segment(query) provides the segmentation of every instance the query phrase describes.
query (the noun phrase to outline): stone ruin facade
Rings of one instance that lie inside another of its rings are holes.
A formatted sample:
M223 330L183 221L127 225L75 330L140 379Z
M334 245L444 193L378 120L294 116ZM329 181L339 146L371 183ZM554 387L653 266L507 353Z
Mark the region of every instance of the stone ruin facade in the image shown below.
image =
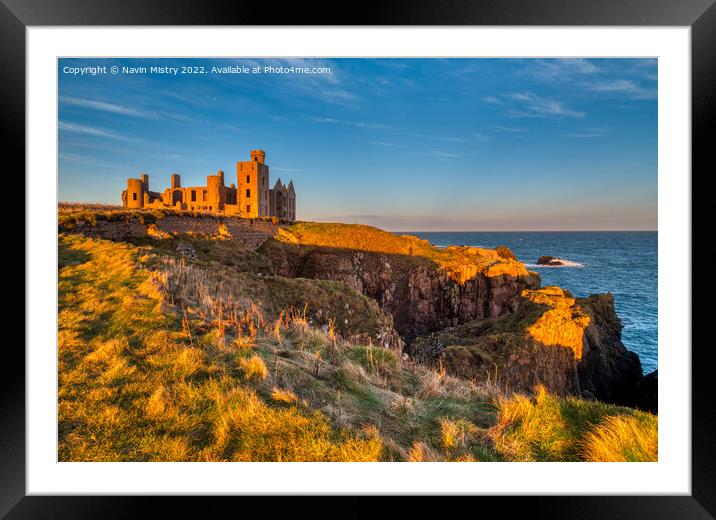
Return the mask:
M170 187L161 192L151 191L149 187L149 176L143 173L140 178L128 178L127 189L121 192L123 207L129 209L171 209L216 212L247 218L268 217L276 217L288 220L296 220L296 195L292 180L286 187L278 178L273 188L269 187L269 167L265 162L265 151L253 149L250 153L250 160L237 162L237 182L227 187L224 181L224 171L218 171L216 175L208 175L206 186L182 187L179 173L170 176Z

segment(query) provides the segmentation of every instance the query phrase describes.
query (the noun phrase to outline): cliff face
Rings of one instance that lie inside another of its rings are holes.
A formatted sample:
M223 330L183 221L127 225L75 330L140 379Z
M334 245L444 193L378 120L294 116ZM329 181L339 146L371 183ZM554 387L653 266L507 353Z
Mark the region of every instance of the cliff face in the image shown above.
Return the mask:
M419 361L440 366L461 378L492 382L509 391L531 392L539 383L555 394L584 396L617 403L656 409L656 385L642 381L642 369L637 355L626 350L621 342L621 326L610 294L577 299L558 287L539 288L539 274L528 271L506 248L493 250L471 247L437 248L417 237L396 235L366 226L310 223L298 223L287 226L267 221L206 217L182 217L171 214L153 218L151 214L120 214L111 220L89 221L73 217L60 223L60 231L120 240L141 238L174 243L180 236L197 243L194 259L211 265L215 272L221 264L225 277L219 285L223 292L236 285L234 300L247 299L278 315L282 308L304 308L316 325L334 324L343 337L405 351Z
M412 347L416 358L427 363L440 365L449 372L463 378L490 381L509 391L531 392L538 383L558 395L579 395L619 404L633 405L642 371L638 356L625 348L621 342L621 324L614 310L613 297L609 294L594 295L587 298L576 299L558 287L547 287L542 289L522 291L520 304L514 314L494 319L484 319L447 329L416 340Z
M510 254L502 256L495 250L467 247L436 248L424 240L410 236L399 236L368 226L335 224L299 223L290 226L266 220L254 220L205 214L187 215L164 212L124 212L108 215L66 215L60 220L59 231L63 233L81 233L88 236L113 240L153 239L163 240L181 237L191 237L239 244L268 258L273 268L273 274L281 277L331 280L345 283L351 288L376 301L382 310L393 317L396 330L408 344L415 337L482 317L495 317L515 312L522 289L539 287L539 275L529 271Z
M639 357L633 352L627 350L621 342L622 325L615 311L613 295L609 294L598 294L577 301L590 317L590 325L585 329L584 346L584 354L577 364L582 395L597 398L604 401L634 406L637 398L637 390L643 374Z
M539 275L529 272L518 262L496 259L486 267L472 265L443 267L427 257L295 244L269 240L262 248L262 252L269 256L277 276L315 278L339 281L377 301L383 311L393 316L395 328L408 344L416 337L478 318L495 317L515 312L519 303L522 290L539 286Z

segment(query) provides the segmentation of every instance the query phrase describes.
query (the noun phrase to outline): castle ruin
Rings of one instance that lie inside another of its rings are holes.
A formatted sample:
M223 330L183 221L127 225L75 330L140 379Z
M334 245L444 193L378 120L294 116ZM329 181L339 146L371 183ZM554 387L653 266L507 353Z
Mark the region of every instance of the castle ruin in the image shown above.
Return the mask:
M181 187L180 175L175 173L170 176L170 187L161 192L149 191L149 175L143 173L140 178L127 178L127 189L121 192L123 207L130 209L170 209L218 212L247 218L274 217L290 220L296 220L296 196L292 180L286 187L278 178L273 188L269 188L269 167L265 162L265 151L253 149L250 153L250 160L237 162L237 183L227 187L224 182L224 171L218 171L216 175L208 175L206 186L190 187Z

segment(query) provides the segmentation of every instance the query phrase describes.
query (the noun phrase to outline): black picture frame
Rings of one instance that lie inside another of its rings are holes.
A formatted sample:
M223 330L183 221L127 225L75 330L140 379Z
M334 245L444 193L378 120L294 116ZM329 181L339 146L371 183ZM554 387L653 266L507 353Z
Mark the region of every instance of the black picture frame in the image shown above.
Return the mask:
M716 119L716 7L713 0L510 0L475 1L467 0L402 0L364 1L352 11L341 2L326 6L290 3L278 7L266 2L187 0L0 0L0 69L2 76L0 119L5 135L3 142L5 161L12 156L15 172L25 168L25 32L28 26L103 25L434 25L691 26L692 52L692 172L711 173L716 160L713 144L709 141ZM659 496L481 497L484 505L497 505L501 515L528 514L532 517L575 518L716 518L716 441L715 407L710 386L712 341L692 347L692 494L688 496ZM16 345L6 342L0 397L2 429L0 436L0 518L125 518L143 514L158 516L165 510L167 497L76 497L26 496L25 441L25 355ZM370 498L352 497L350 507L341 506L341 515L362 516L376 513ZM185 514L206 514L206 506L175 496ZM331 507L311 509L311 514L335 515ZM7 290L13 290L18 278L9 281ZM422 507L422 500L412 500L413 507ZM691 264L691 251L683 253ZM700 219L692 208L693 222ZM680 345L685 351L692 346Z

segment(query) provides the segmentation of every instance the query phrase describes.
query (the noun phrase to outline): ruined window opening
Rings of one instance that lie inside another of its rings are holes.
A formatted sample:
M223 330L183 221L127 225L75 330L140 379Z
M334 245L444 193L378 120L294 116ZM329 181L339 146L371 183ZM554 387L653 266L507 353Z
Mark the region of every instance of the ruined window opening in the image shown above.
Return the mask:
M194 202L196 201L196 192L197 191L193 190L191 192L191 201Z
M247 175L246 178L246 182L249 183L250 183L250 175Z
M246 197L249 198L250 198L251 194L250 196L250 189L246 189Z
M246 212L249 213L251 212L251 207L252 206L248 205L246 207Z
M137 198L137 194L135 193L133 193L133 200L135 200L136 202Z

